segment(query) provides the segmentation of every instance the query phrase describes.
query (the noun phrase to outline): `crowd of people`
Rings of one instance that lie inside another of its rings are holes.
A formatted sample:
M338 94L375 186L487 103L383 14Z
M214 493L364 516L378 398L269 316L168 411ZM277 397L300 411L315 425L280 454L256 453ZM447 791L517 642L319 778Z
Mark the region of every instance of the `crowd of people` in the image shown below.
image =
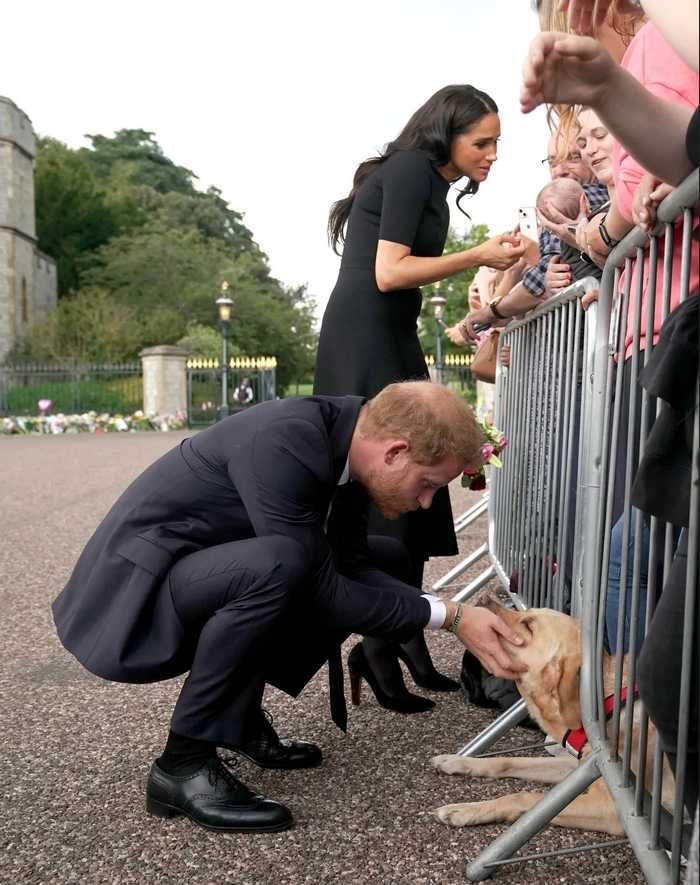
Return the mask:
M458 683L435 670L424 637L425 628L452 631L490 673L513 680L520 669L499 643L521 641L497 615L422 593L425 559L458 552L446 485L468 466L480 463L482 439L470 408L452 391L430 383L417 332L422 286L478 266L464 320L447 333L459 345L477 341L482 325L497 327L585 277L599 278L609 252L637 224L651 230L659 201L698 165L697 7L685 0L672 5L654 0L542 0L537 5L542 31L528 50L523 76L522 111L549 104L553 126L545 161L552 181L533 197L539 228L535 241L516 229L463 252L443 254L449 219L446 197L450 183L465 180L458 202L485 184L497 156L500 122L495 99L472 86L446 86L426 101L380 155L358 165L349 195L334 204L328 221L331 243L344 246L339 277L323 317L313 398L270 402L247 408L187 441L153 465L118 500L86 547L66 588L53 605L60 640L93 674L130 683L157 680L188 672L161 755L152 764L147 790L148 810L162 817L182 815L215 830L254 832L287 829L293 821L289 808L256 794L234 777L216 750L225 747L266 768L308 768L323 758L316 744L280 739L260 707L267 682L295 695L327 661L332 719L342 728L347 720L339 646L353 632L362 637L347 658L354 702L364 678L383 707L406 714L424 712L435 703L408 690L398 661L404 661L418 686L439 692L456 690ZM659 309L641 337L657 344L644 379L654 394L670 402L671 420L686 422L694 401L687 396L698 373L698 250L690 260L690 297L681 305L680 236L676 228L668 321ZM670 519L678 528L676 559L640 660L640 689L671 756L674 751L674 666L668 651L662 679L654 663L661 635L678 632L688 517L679 495ZM668 501L642 462L637 483L637 506L669 518ZM624 342L624 398L639 396L628 371L631 339ZM697 755L689 761L688 808L697 804ZM689 488L689 452L670 456ZM252 404L252 388L243 380L236 395L240 407ZM697 697L694 693L691 746L697 749ZM649 256L643 262L643 298L648 298ZM621 440L617 476L624 475L625 440Z

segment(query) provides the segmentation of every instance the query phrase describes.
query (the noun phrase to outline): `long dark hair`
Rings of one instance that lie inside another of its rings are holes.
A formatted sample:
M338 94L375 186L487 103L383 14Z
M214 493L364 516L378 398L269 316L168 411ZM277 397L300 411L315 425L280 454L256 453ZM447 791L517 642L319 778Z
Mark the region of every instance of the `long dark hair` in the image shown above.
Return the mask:
M382 153L363 162L356 170L350 195L332 204L328 222L328 238L333 249L338 255L338 245L344 241L344 231L356 193L361 185L375 168L383 163L393 154L402 150L420 150L426 153L434 166L445 166L450 160L451 146L455 137L464 133L485 115L498 112L498 107L490 96L470 85L451 85L442 88L432 96L412 116L397 138L386 145ZM467 185L461 190L456 205L463 211L458 203L465 195L477 193L478 183L468 179Z

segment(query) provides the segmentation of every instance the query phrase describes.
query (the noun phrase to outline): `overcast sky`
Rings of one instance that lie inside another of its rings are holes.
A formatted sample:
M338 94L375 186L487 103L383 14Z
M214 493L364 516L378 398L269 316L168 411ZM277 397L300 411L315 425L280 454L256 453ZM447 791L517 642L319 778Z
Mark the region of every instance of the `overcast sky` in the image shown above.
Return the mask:
M327 246L325 231L329 205L349 191L355 167L394 137L412 114L435 90L449 83L469 83L491 94L501 110L502 138L499 160L479 194L466 204L474 223L487 223L494 233L514 226L519 205L530 205L547 176L538 161L545 155L547 132L543 113L521 116L517 100L522 59L538 24L527 0L244 0L139 0L108 4L91 0L35 0L31 3L8 3L3 10L0 91L27 112L39 134L54 136L74 148L85 144L84 133L110 134L123 127L152 130L167 156L197 173L201 188L215 184L234 208L241 211L261 248L268 254L273 274L287 284L307 283L322 310L335 281L339 261ZM460 230L469 224L451 203L452 223Z

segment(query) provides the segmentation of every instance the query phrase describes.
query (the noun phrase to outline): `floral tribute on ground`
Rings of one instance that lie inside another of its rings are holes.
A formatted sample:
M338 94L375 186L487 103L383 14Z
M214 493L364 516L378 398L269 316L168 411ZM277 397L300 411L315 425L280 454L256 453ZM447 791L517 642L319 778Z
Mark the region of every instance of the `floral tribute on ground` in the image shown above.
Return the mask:
M482 464L478 466L470 466L462 474L462 486L474 491L484 490L486 486L486 477L485 466L489 465L498 468L502 468L502 462L499 456L508 444L506 436L496 427L485 422L478 422L486 441L481 447Z
M0 435L19 434L105 433L114 432L159 431L179 430L187 428L187 414L179 411L174 414L156 416L146 415L141 411L137 411L130 415L112 415L105 413L99 414L93 411L80 414L45 414L43 409L38 416L17 416L0 418Z

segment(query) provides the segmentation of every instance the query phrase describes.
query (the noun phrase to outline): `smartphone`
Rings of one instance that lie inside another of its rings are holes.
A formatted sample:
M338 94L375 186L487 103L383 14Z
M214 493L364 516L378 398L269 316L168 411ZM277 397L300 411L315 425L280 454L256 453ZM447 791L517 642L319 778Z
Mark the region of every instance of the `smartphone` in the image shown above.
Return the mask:
M539 234L538 229L537 215L535 207L522 207L518 209L518 222L521 234L537 242Z

